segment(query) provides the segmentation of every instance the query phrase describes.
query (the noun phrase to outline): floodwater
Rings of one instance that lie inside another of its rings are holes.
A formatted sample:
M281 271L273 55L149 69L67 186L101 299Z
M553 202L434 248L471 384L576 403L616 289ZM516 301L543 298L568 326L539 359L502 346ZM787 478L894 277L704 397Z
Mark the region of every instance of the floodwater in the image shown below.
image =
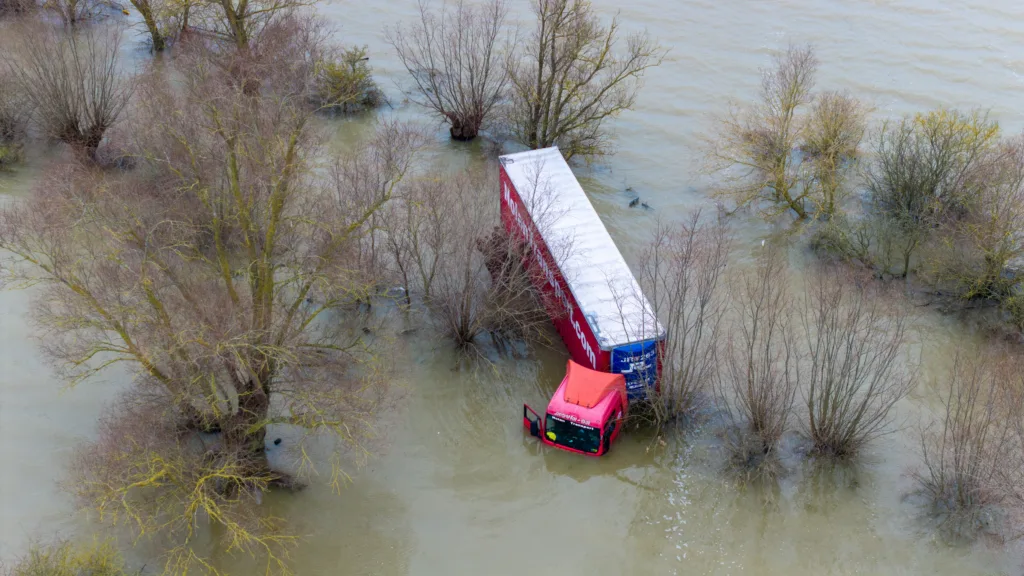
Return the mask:
M739 489L721 473L722 450L708 429L659 439L637 434L626 436L606 458L590 459L542 448L520 429L521 402L543 406L564 371L565 350L545 350L528 359L500 362L496 370L459 368L450 349L414 332L399 341L401 400L382 420L379 453L339 495L320 482L297 494L271 494L263 503L306 536L293 553L295 572L303 575L578 574L943 575L1021 574L1022 554L1016 545L983 544L950 546L938 539L920 514L908 475L918 461L912 425L934 405L938 389L926 382L898 407L901 431L873 445L857 470L817 471L797 463L776 490ZM696 208L712 209L707 180L698 175L701 138L728 100L748 98L758 89L757 69L789 42L814 44L820 61L819 88L844 89L871 102L879 119L938 106L987 107L1009 132L1024 128L1019 96L1024 80L1024 6L1015 0L970 0L942 6L930 0L762 0L635 1L618 7L610 0L593 0L606 17L618 9L624 30L647 29L672 51L664 65L650 73L635 110L614 121L617 155L577 172L611 233L630 261L658 219L677 219ZM80 535L89 530L59 488L67 456L92 430L99 411L125 381L123 373L65 391L42 362L23 312L30 297L24 292L1 292L0 309L0 559L18 555L32 538ZM415 16L415 0L321 3L318 9L337 25L339 40L369 46L372 64L402 117L421 117L401 99L404 72L383 40L382 27ZM942 371L955 345L978 339L963 322L923 308L914 325L932 376ZM772 227L740 216L739 265L749 261ZM10 176L0 176L0 193L19 195L30 187L44 160ZM371 121L367 118L335 122L339 140L354 142ZM475 158L478 148L439 141L438 152L453 159ZM259 570L241 557L222 557L216 564L243 575ZM653 210L629 209L631 186ZM511 11L526 20L527 1L514 0ZM137 47L127 46L133 59L147 58Z

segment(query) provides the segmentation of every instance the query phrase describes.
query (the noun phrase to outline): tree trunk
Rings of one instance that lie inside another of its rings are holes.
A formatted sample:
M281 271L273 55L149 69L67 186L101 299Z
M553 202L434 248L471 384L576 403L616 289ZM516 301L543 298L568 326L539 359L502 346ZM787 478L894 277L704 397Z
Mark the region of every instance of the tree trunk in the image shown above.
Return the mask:
M237 413L228 418L222 425L223 433L222 439L226 450L236 451L246 464L248 473L256 475L269 473L270 469L266 453L266 423L269 413L269 397L255 381L251 381L239 386L239 405Z
M151 13L147 14L143 14L145 23L150 33L153 46L153 51L157 53L164 51L166 47L166 42L158 27L156 22Z
M460 141L470 141L476 138L478 134L478 126L471 126L465 123L453 121L450 130L450 135L453 140Z

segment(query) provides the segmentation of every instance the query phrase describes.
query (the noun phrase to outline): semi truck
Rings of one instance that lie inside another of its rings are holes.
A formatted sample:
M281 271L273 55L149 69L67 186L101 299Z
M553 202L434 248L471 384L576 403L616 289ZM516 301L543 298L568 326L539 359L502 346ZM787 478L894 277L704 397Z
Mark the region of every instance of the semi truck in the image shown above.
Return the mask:
M524 425L546 444L570 451L597 456L606 453L620 429L629 401L640 399L657 387L665 334L642 290L590 201L557 147L499 156L499 176L501 221L506 233L520 245L523 261L571 357L565 376L543 418L524 404Z

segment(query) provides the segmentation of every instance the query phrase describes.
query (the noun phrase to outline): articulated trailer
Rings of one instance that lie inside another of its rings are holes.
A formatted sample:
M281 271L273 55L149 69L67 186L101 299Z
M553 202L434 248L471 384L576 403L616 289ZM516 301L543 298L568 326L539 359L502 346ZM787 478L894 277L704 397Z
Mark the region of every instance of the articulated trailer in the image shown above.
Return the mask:
M543 421L528 406L524 406L524 425L547 444L579 453L602 455L621 428L621 420L628 401L640 399L657 386L665 333L632 273L590 201L557 147L500 156L501 219L506 232L521 244L524 261L572 358L565 378L554 397ZM575 446L562 441L572 435ZM594 438L584 441L578 438L582 435Z

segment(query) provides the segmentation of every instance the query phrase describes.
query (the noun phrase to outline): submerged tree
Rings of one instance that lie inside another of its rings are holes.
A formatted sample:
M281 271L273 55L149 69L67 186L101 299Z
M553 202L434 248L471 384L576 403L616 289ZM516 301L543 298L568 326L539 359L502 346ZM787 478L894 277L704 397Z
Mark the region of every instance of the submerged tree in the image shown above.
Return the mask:
M658 426L678 417L687 417L699 406L703 397L711 392L717 375L719 360L717 349L720 343L722 323L727 306L722 285L722 274L727 262L731 240L725 227L720 223L703 222L698 211L677 228L666 225L659 226L652 241L640 256L638 279L651 304L648 321L659 320L667 333L661 356L661 376L658 388L647 391L652 399L650 417ZM618 298L622 307L644 295L620 294ZM653 334L637 334L637 340L658 336Z
M416 87L415 101L441 117L450 127L450 136L456 140L471 140L475 138L503 97L508 78L504 64L513 47L513 38L504 30L507 11L504 0L491 0L480 7L468 6L465 0L457 0L451 9L444 5L439 15L431 12L425 2L420 1L420 22L409 28L398 27L387 32L387 40L394 46L400 60L412 77Z
M195 0L129 0L131 4L141 16L154 52L162 52L168 47L169 43L175 40L189 29L191 15L199 1Z
M805 179L809 200L816 215L822 218L832 218L849 192L848 184L857 168L860 152L860 146L866 132L868 108L858 100L845 93L832 91L817 95L812 105L801 150L807 157L809 175Z
M806 431L818 454L836 458L855 456L869 441L891 432L891 412L895 404L909 393L917 381L914 366L904 357L908 314L902 306L889 304L881 288L869 280L844 273L841 269L830 267L815 273L808 286L799 311L808 354L800 371L807 414L805 422Z
M790 46L785 53L775 54L772 68L761 70L761 86L757 101L745 106L734 105L728 115L719 121L719 127L707 144L707 170L722 177L722 185L716 193L732 200L738 208L754 207L768 217L789 212L802 219L812 216L827 220L835 215L848 191L848 183L856 169L860 146L866 127L867 107L851 96L838 92L813 93L818 62L810 46Z
M645 32L626 35L624 50L618 51L621 40L618 21L614 19L608 27L601 26L589 0L533 0L533 9L537 19L536 30L526 42L522 53L511 59L509 63L512 97L509 122L513 136L523 144L533 149L558 145L566 158L604 154L608 152L608 143L603 122L634 106L643 73L661 63L666 52Z
M1002 384L1012 372L1005 372L1011 365L997 354L969 355L962 350L957 352L946 382L949 391L943 399L943 411L938 422L921 430L921 444L924 460L923 466L914 476L921 490L928 498L934 512L943 517L951 533L970 537L979 526L985 508L1001 504L1007 495L1000 491L1000 482L1013 465L1013 436L1012 417Z
M798 386L798 353L792 323L793 311L783 255L779 248L772 245L759 257L755 272L744 278L733 298L736 317L724 346L719 397L739 430L730 431L732 460L740 471L757 476L770 476L776 467L778 446L789 422Z
M65 26L69 28L75 28L96 17L99 13L103 6L101 2L96 0L43 0L42 7L56 15Z
M7 55L5 64L21 94L31 107L36 124L48 135L63 142L90 159L96 159L96 152L106 133L115 123L127 105L134 88L134 78L119 68L119 55L122 33L118 28L97 28L64 35L33 26L19 31L18 48Z
M343 479L342 455L361 460L386 388L385 366L356 313L373 291L369 270L360 269L355 259L372 215L388 203L411 163L418 138L404 125L382 124L375 139L360 150L331 160L329 170L315 169L324 151L311 124L304 93L287 80L294 62L282 59L261 69L266 88L256 95L246 90L249 82L220 74L204 53L179 55L181 84L169 91L158 74L143 87L132 147L141 164L127 175L66 166L51 173L27 200L0 213L0 247L14 256L10 266L41 286L35 310L48 353L64 378L74 385L118 363L133 368L134 387L103 421L98 440L81 451L75 489L85 505L106 519L125 522L140 533L161 533L171 539L166 569L177 574L207 564L189 547L200 526L208 522L224 535L227 548L264 556L270 571L285 567L281 549L294 541L253 507L263 492L275 484L292 484L290 472L271 468L266 455L267 428L280 425L301 443L307 433L333 438L332 483ZM313 464L301 449L300 476Z
M462 351L480 352L482 343L490 342L501 352L514 353L523 346L548 343L551 316L545 309L545 301L535 289L535 270L525 265L527 254L517 238L506 233L490 191L498 188L491 172L474 171L467 173L433 172L407 185L397 201L391 204L384 220L387 233L383 243L404 290L406 304L423 303L433 325ZM535 213L538 222L544 222L543 213Z
M941 287L964 299L986 299L994 301L1006 300L1016 293L1021 279L1009 267L1024 254L1024 136L995 143L977 168L978 185L969 197L964 199L963 211L955 217L944 219L940 228L935 232L942 247L926 261L928 276Z
M772 68L763 70L758 101L746 109L733 109L728 117L722 120L719 133L710 141L708 153L709 170L726 174L725 184L719 193L732 199L738 207L766 204L770 213L791 211L801 218L808 216L807 191L802 185L799 169L800 159L793 151L801 144L804 133L804 121L798 114L799 109L810 102L818 63L810 46L790 46L785 53L775 55Z
M384 95L373 78L366 47L349 47L341 49L328 49L323 51L316 60L315 77L315 102L324 109L337 110L346 113L375 108L385 102Z
M878 133L874 145L874 159L867 172L867 186L872 201L879 214L903 235L902 250L905 274L909 273L913 256L940 222L961 215L975 196L982 181L980 177L991 149L998 142L998 126L980 112L963 113L953 110L939 110L907 117L897 122L886 123Z

